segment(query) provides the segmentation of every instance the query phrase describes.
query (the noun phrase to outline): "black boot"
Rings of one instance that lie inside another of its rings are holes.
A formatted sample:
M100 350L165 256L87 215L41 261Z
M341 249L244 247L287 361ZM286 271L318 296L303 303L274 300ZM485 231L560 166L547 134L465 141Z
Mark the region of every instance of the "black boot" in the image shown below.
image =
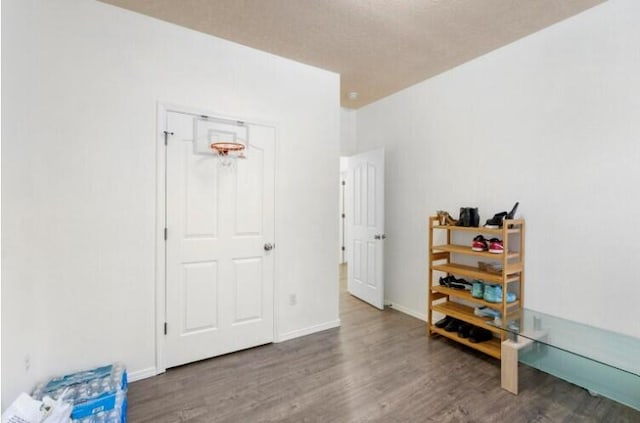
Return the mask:
M457 224L457 226L461 226L466 227L470 226L470 213L468 208L462 207L460 209L460 215Z
M478 227L479 225L480 219L478 211L478 208L469 208L470 216L470 226L474 227Z

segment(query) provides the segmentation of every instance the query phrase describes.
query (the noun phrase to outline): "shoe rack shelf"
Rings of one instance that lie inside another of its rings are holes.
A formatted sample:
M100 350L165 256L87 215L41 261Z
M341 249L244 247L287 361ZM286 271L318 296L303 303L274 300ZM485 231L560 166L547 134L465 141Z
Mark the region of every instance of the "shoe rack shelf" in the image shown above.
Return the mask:
M499 359L501 358L501 343L506 333L493 325L493 318L474 315L474 306L484 306L500 312L503 319L521 311L524 297L524 261L525 223L523 219L505 220L502 228L497 229L480 227L463 227L439 224L438 216L431 216L429 220L429 249L428 308L429 334L443 336ZM488 283L500 285L503 291L502 302L494 303L473 297L469 291L454 289L439 285L438 276L446 274L473 280L478 279ZM473 343L466 338L458 337L457 332L448 332L433 325L433 312L449 316L493 332L496 336L487 342ZM505 253L496 254L485 251L480 252L472 250L469 241L469 246L453 243L455 232L489 235L502 239ZM467 263L476 259L500 263L501 271L487 271ZM434 235L435 231L445 231L446 244L434 245ZM517 299L511 303L506 301L508 292L517 293ZM470 257L464 264L457 262L460 257Z
M448 332L443 329L433 327L431 330L432 334L437 334L453 340L460 343L477 350L482 352L495 358L500 359L501 343L500 339L494 337L492 340L480 343L472 343L467 339L458 337L455 332Z
M434 270L456 275L457 276L466 276L470 278L479 279L496 284L502 283L504 279L504 275L500 274L483 271L476 267L466 265L451 263L447 263L445 264L433 265L432 268ZM507 282L511 282L517 280L519 277L519 272L515 271L511 266L507 268L508 275L507 276ZM516 267L521 269L521 266ZM493 257L494 261L495 257Z
M476 303L477 305L489 307L489 308L500 311L502 308L502 303L492 303L478 298L474 298L469 291L453 289L438 285L434 285L432 288L433 292L445 295L451 297L456 297L466 301ZM511 313L514 308L519 305L520 301L516 300L507 304L507 307L510 313ZM473 310L471 310L471 311L473 315Z
M433 227L435 229L441 229L458 231L465 232L472 232L477 233L499 235L504 235L505 229L503 228L498 228L472 227L467 227L448 225L441 225L437 224L437 217L434 217L436 220ZM509 234L518 233L521 231L517 228L509 228L505 231ZM516 220L511 220L511 222L520 221L523 219L514 219Z
M494 260L496 259L496 254L485 251L482 252L474 251L469 246L465 246L452 244L450 245L443 245L433 246L434 250L448 252L452 253L465 254L489 259ZM508 259L514 259L519 257L519 253L511 251L506 253Z

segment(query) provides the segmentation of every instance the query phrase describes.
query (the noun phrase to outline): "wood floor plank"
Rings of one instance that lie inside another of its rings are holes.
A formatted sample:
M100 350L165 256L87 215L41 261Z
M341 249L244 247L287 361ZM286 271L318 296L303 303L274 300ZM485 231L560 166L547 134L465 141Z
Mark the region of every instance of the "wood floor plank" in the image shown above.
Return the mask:
M526 366L520 368L520 395L514 396L500 388L500 369L498 361L447 339L427 337L424 322L393 310L380 311L348 295L342 279L340 303L342 327L277 344L267 345L172 369L163 375L129 384L129 417L130 423L271 422L383 422L387 423L406 422L640 422L640 413L604 398L590 396L585 390Z

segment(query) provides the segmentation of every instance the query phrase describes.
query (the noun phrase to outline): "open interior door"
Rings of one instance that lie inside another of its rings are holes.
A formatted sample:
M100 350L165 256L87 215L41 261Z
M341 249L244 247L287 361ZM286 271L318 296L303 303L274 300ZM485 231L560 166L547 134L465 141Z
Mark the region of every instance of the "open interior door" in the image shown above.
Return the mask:
M346 189L346 214L348 286L348 290L351 294L380 309L384 308L384 280L383 275L384 241L384 150L381 149L352 156L348 158L348 165Z

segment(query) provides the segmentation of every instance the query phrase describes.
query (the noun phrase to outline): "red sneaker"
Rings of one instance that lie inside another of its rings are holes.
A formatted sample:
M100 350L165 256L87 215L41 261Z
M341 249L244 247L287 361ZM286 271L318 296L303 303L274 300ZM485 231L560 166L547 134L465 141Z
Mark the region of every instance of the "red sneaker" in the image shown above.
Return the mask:
M484 235L478 235L473 239L472 246L472 250L481 252L483 251L487 251L488 247L487 240L482 236Z
M493 238L489 240L489 246L488 251L491 253L498 254L502 254L504 251L503 241L496 238Z

